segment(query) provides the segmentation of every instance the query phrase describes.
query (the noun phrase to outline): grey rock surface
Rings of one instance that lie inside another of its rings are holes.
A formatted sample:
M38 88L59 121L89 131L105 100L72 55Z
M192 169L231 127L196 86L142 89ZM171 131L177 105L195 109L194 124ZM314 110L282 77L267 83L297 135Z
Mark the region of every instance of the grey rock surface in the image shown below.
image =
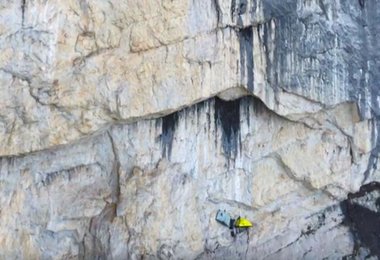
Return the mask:
M2 205L0 229L3 234L1 257L58 259L67 258L92 258L133 259L143 257L160 258L268 258L339 257L352 254L356 240L345 223L340 204L348 192L357 190L365 176L356 173L363 159L365 168L368 155L360 154L361 159L355 163L351 150L356 148L340 128L333 125L316 128L281 117L267 109L260 100L248 97L231 101L212 99L159 119L141 121L131 124L114 126L105 132L73 145L21 157L5 158L1 161ZM236 215L244 215L253 221L254 227L248 232L232 238L228 229L215 222L215 213L220 207ZM329 113L328 120L337 120L345 114L352 119L352 106L344 105L323 113Z
M379 64L380 2L375 0L216 0L104 1L70 0L66 1L24 0L20 1L0 1L0 251L0 259L300 259L379 258L379 155L380 111ZM232 237L229 229L214 221L217 209L225 209L235 217L244 216L253 222L253 228Z

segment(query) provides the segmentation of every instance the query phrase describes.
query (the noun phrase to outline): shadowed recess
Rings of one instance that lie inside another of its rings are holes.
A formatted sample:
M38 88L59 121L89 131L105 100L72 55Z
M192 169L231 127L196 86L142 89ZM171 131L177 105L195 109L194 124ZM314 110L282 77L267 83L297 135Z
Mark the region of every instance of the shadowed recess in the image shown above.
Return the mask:
M217 131L221 130L221 142L224 153L229 163L230 159L234 159L237 157L238 151L241 151L241 137L240 132L241 124L241 120L247 123L249 128L251 121L252 111L255 115L262 113L267 109L265 105L260 99L250 96L249 96L230 101L226 101L217 97L206 100L163 117L156 121L158 127L161 127L161 134L159 138L162 148L162 156L166 158L170 159L172 152L172 147L176 129L180 120L185 120L186 125L186 118L195 116L197 125L199 122L200 118L204 116L207 124L203 127L205 132L211 130L212 107L214 107L214 122L215 130ZM215 138L219 138L217 134L215 134ZM215 139L215 145L217 145L217 139Z
M162 156L165 157L170 158L171 156L172 146L174 135L175 129L178 123L179 116L179 112L175 112L173 113L168 115L162 118L162 126L161 143L163 148L162 152Z
M380 183L376 182L373 182L361 187L359 192L348 195L348 199L341 203L342 210L345 216L344 224L350 228L354 236L355 244L352 257L358 256L358 253L361 246L369 249L371 254L370 256L375 256L380 257L380 187Z
M22 20L22 26L24 26L25 18L26 1L27 0L21 0L21 4Z
M245 79L245 75L247 75L247 82L248 90L252 92L253 92L254 75L253 72L254 63L253 60L253 28L251 27L246 27L248 28L241 29L238 34L239 38L240 52L240 60L241 76L241 80Z
M230 101L225 101L219 98L215 98L215 121L216 125L221 127L222 131L222 146L227 158L231 158L232 156L236 157L238 150L238 146L240 142L240 103L241 99Z

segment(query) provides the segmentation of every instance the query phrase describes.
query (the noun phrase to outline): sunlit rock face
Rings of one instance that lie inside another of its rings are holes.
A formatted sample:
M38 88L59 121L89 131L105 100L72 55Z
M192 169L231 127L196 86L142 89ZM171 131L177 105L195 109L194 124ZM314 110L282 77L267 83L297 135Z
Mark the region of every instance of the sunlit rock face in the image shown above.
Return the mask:
M8 156L46 149L60 144L71 143L114 122L136 121L142 118L156 117L209 98L232 88L242 88L260 98L269 108L282 115L309 113L347 101L354 101L360 106L362 118L372 118L378 114L378 42L376 36L379 32L379 4L376 0L356 1L298 1L294 0L278 1L267 0L257 1L238 0L192 1L88 1L6 1L0 4L0 41L2 48L0 56L1 95L0 154Z
M379 143L379 64L380 2L373 0L309 0L235 0L85 1L23 1L0 1L0 202L0 259L77 259L255 259L352 258L379 257L378 205L380 173L378 169ZM253 228L232 237L229 229L214 221L217 209L226 209L233 217L244 216L252 221Z

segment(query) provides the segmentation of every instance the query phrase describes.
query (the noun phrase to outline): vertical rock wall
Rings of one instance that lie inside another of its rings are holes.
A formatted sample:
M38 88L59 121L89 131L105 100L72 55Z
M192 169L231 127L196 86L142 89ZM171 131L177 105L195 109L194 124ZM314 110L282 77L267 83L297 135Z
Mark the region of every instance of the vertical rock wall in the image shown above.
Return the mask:
M379 153L379 57L377 36L379 32L380 2L373 0L344 1L340 0L290 0L136 1L65 1L23 0L0 2L0 220L0 258L9 259L244 259L358 258L379 257L378 219ZM249 231L232 238L229 230L214 220L217 209L225 209L235 216L244 215L255 224Z
M230 101L215 98L155 120L144 120L131 124L114 126L105 132L71 146L15 158L4 158L1 162L2 193L1 232L2 257L29 258L107 258L120 259L145 257L158 258L237 258L322 257L339 257L356 253L356 238L351 232L350 226L344 223L345 217L339 204L346 194L360 185L363 176L353 172L368 156L354 163L353 145L345 132L351 129L331 125L321 128L316 128L281 117L268 110L260 100L248 97ZM215 213L219 208L227 210L233 214L247 216L255 225L248 233L242 233L233 239L229 230L215 222ZM329 120L345 117L350 128L354 123L352 105L347 104L322 113L329 113Z

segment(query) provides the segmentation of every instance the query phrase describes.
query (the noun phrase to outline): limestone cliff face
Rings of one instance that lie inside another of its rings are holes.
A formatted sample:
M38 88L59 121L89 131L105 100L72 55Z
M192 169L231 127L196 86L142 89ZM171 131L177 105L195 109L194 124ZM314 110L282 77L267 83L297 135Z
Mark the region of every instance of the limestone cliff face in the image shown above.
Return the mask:
M380 117L379 64L380 2L375 0L307 0L219 0L101 1L73 0L63 1L23 0L0 2L0 248L0 258L16 259L295 259L379 257L380 175L378 169ZM217 209L225 209L235 216L247 216L255 226L233 238L229 230L214 220Z

